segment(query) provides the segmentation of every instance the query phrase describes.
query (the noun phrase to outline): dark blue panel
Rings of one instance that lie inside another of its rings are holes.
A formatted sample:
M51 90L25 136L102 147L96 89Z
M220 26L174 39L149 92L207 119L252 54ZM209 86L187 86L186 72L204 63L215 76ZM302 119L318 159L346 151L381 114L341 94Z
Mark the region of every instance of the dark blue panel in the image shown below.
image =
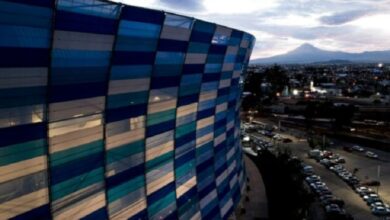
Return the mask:
M133 167L132 168L119 173L113 176L107 178L107 185L106 187L110 188L114 188L114 187L119 185L126 181L130 180L141 175L144 175L145 171L145 166L144 164L140 164L140 165Z
M179 167L184 164L195 158L196 154L194 149L192 150L184 155L183 155L179 158L175 160L175 167Z
M222 197L228 194L230 190L230 187L228 187L228 182L227 182L224 184L219 186L218 189L218 193L220 197Z
M207 160L202 162L201 164L197 165L196 169L197 173L199 173L210 167L210 164L213 164L213 159L212 157L208 159Z
M127 220L141 220L148 219L147 212L147 210L145 209L143 210L130 218Z
M186 41L182 41L166 39L160 39L158 47L158 51L164 51L181 52L186 52L188 44L188 42Z
M177 147L178 148L183 145L193 140L195 140L196 136L196 131L194 131L190 133L183 136L179 138L175 139L175 144Z
M80 219L83 220L95 220L99 219L104 220L102 219L107 219L108 215L107 213L107 209L108 208L104 207L102 208L101 208L97 210L82 218Z
M222 174L222 172L226 170L226 163L225 163L215 171L215 175L218 176Z
M190 74L203 73L204 71L204 64L186 64L184 65L183 66L183 74Z
M217 204L207 215L202 218L205 219L220 219L219 212L220 214L219 207Z
M230 88L228 87L220 89L218 91L218 96L222 96L230 94L229 93Z
M144 64L148 64L152 65L154 64L155 56L155 52L143 52L137 51L139 52L123 51L116 51L114 57L113 61L113 65L122 65L137 64L141 65Z
M107 84L102 82L103 83L98 82L98 83L79 84L67 85L56 85L51 87L51 95L49 99L51 103L55 102L59 102L71 100L87 98L106 95L105 94L105 93L107 89Z
M233 101L229 101L228 104L228 109L234 109L235 105L236 105L236 101L234 99Z
M216 146L215 146L214 150L214 154L216 155L221 152L221 151L226 149L226 141L225 141L221 143Z
M240 199L240 194L239 190L232 190L233 194L232 192L232 197L234 201L234 204L238 204L238 203Z
M215 183L214 181L212 182L207 186L205 188L198 192L198 196L201 198L202 198L208 195L211 191L215 189ZM210 166L210 164L207 165Z
M164 122L156 125L148 126L147 130L146 131L146 135L147 137L151 137L158 134L163 133L163 132L171 130L175 128L175 120L171 120L171 121Z
M245 60L245 56L243 55L237 55L236 59L236 63L241 63Z
M225 54L227 46L223 45L216 45L214 44L210 46L209 50L209 54Z
M233 30L231 34L231 37L237 38L241 39L243 34L243 32L235 30Z
M104 166L103 161L104 163L104 156L102 152L97 152L99 153L92 154L85 157L80 158L58 166L55 166L51 168L51 178L50 180L52 185L62 182L75 176L81 175L81 174L90 172L94 169Z
M145 104L139 104L141 105L137 105L127 106L115 109L107 109L106 112L106 123L108 123L121 120L139 116L147 114L146 113L147 109L147 105Z
M170 193L175 191L175 184L176 183L172 182L168 184L164 186L164 187L153 193L147 197L148 203L150 205L156 202L164 197Z
M50 209L50 205L49 204L45 204L45 205L38 207L29 211L16 216L12 218L9 219L12 220L38 220L36 219L43 220L47 220L51 219Z
M229 129L231 130L227 131L226 136L227 134L227 137L235 135L234 134L234 129Z
M211 108L208 109L204 110L203 110L197 113L197 118L198 120L214 115L215 111L215 107Z
M122 19L136 21L150 23L158 24L162 24L164 20L165 15L162 11L150 10L149 9L133 7L129 6L125 6L122 10L121 15Z
M169 215L168 215L164 217L164 220L177 220L178 219L177 214L177 210L172 211Z
M213 37L213 33L200 32L200 31L193 30L191 36L190 41L193 42L197 42L206 43L210 44Z
M198 100L199 94L192 94L194 95L183 96L179 97L178 103L177 105L178 107L186 105L197 102Z
M0 67L49 67L49 50L45 48L20 48L6 47L2 47L0 50Z
M26 142L28 141L40 139L45 139L47 134L46 129L46 127L44 123L38 123L34 124L29 124L0 129L0 147L3 147L9 145Z
M206 82L217 81L220 79L220 74L216 73L218 74L213 73L215 74L204 74L202 80L202 82Z
M219 120L219 121L215 123L214 128L216 130L221 127L226 125L226 117L225 119Z
M239 78L236 78L231 80L231 85L233 86L238 84L239 82Z
M95 33L100 34L109 34L111 35L116 34L116 20L112 19L82 14L78 14L61 10L57 10L56 15L55 29L58 30L72 31L81 32Z
M196 196L197 194L197 189L198 188L194 187L192 188L186 192L180 197L177 200L177 205L180 207L184 205L188 202L188 200Z
M57 68L53 67L52 70L51 75L51 79L52 85L60 84L73 83L89 81L97 82L98 81L102 81L106 80L108 68L106 67L79 67Z
M153 77L152 80L150 87L152 89L157 89L170 87L174 87L179 85L180 83L180 76L172 76L170 77Z
M43 7L47 7L52 8L50 7L54 6L54 3L56 1L50 0L33 0L35 1L27 0L6 0L6 1L15 3L19 3L24 4L38 6Z

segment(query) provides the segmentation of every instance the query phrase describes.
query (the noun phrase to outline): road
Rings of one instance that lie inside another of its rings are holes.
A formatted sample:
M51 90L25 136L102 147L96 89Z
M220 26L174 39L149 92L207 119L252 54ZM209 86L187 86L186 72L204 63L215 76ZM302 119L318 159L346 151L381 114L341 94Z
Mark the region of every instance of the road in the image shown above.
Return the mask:
M369 208L360 196L355 193L349 186L336 175L315 161L307 157L307 153L310 149L306 141L302 139L295 138L295 135L302 136L298 131L292 133L290 129L289 134L293 133L294 136L284 133L281 134L288 137L294 141L292 143L284 144L279 144L279 145L290 148L293 154L297 156L306 163L312 166L317 174L321 176L322 180L324 181L335 196L344 200L346 204L345 207L346 211L352 215L357 220L362 220L381 219L371 214L371 212ZM331 150L338 153L346 158L346 164L344 164L347 169L352 171L355 168L360 168L357 174L358 177L363 180L367 175L369 179L377 179L377 165L381 163L381 181L382 185L379 189L379 194L385 201L389 202L390 188L389 184L390 182L390 154L388 153L372 150L379 154L382 160L375 160L365 157L363 153L359 153L355 152L351 153L342 150L340 146L347 145L352 145L349 143L339 142L335 141L335 146ZM254 134L254 135L270 141L270 139L259 134Z

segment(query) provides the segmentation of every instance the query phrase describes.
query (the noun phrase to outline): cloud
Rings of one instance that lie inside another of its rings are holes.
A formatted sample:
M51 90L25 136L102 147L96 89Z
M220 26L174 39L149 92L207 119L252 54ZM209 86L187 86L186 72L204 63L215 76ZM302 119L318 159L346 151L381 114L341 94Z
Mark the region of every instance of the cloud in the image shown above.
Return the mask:
M350 52L357 52L377 50L390 50L390 31L387 27L387 22L390 18L390 0L289 0L180 0L118 0L129 3L134 2L141 4L145 7L149 7L185 15L212 22L252 33L258 39L251 58L266 57L284 53L306 42L311 43L320 48Z
M329 16L322 16L320 19L320 20L323 24L332 25L338 25L347 23L352 21L370 14L374 14L374 10L371 10L367 9L365 10L356 10L343 12L339 13L335 13Z
M169 9L176 11L177 10L196 11L201 11L205 9L202 1L196 0L182 0L184 1L178 0L160 0L159 3L160 3L164 6L165 6Z

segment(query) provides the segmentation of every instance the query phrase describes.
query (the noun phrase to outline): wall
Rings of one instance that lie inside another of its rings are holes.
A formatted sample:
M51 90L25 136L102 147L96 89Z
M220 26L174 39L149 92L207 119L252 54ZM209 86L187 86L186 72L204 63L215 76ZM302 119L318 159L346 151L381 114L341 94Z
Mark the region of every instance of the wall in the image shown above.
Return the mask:
M254 42L253 36L243 32L203 21L159 11L94 0L34 0L0 1L0 218L31 219L129 219L195 219L228 218L240 198L240 191L244 185L245 173L239 141L239 110L241 89L238 81L244 73Z

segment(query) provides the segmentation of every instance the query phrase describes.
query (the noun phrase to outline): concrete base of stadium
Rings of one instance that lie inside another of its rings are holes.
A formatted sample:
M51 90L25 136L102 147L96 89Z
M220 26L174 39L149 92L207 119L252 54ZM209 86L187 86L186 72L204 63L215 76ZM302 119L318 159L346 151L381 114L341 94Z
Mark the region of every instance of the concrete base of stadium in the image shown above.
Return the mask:
M268 204L267 197L263 180L260 172L252 160L251 160L246 156L244 156L246 169L247 173L247 186L242 197L240 202L235 212L230 218L232 220L260 220L269 218L268 213Z

